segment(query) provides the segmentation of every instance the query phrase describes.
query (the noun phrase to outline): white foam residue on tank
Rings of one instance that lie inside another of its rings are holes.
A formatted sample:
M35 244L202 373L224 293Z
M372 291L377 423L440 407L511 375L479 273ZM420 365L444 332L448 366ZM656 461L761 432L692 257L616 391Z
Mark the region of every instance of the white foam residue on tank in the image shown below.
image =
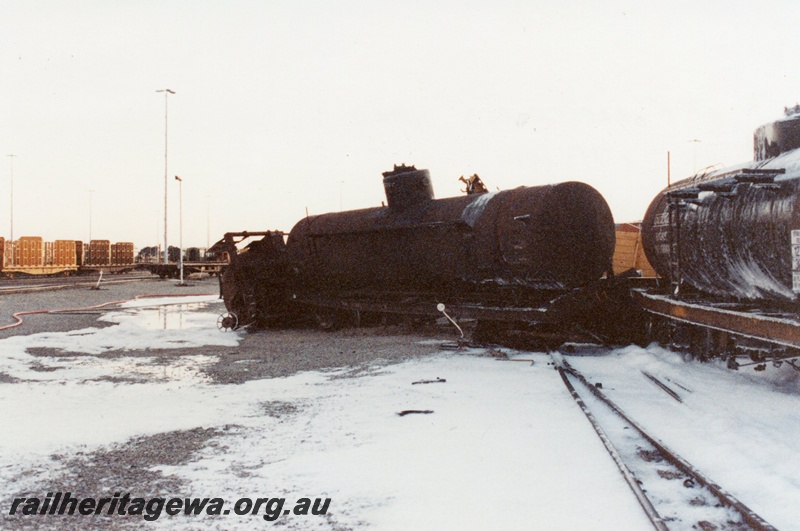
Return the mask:
M729 273L727 281L731 288L743 298L752 300L763 299L764 297L791 300L795 298L790 286L786 285L785 281L778 277L779 272L773 271L772 261L766 262L767 256L762 256L763 250L759 247L760 242L745 239L737 244L735 255L731 256L726 250L734 247L734 242L728 241L727 245L722 245L723 259L728 264L726 268ZM791 210L794 202L777 199L769 201L748 201L746 209L739 213L746 219L755 220L782 219L786 216L782 210ZM768 241L776 237L765 232L763 236ZM776 248L774 252L780 251Z
M480 194L476 194L476 198L465 207L461 215L461 220L468 224L470 227L474 227L478 220L481 216L484 209L491 199L499 192L497 191Z
M783 169L784 173L775 176L775 182L798 178L800 175L800 149L792 149L776 156L765 160L753 160L717 169L709 168L700 170L693 176L686 180L684 186L690 186L696 183L720 178L727 175L731 176L745 169L756 170L762 169L767 170ZM798 115L794 115L785 119L797 119Z
M715 192L711 191L702 191L698 194L698 198L700 201L704 201L707 197L711 197L715 195ZM667 214L666 210L664 214Z
M800 104L793 107L786 107L784 110L784 114L780 117L773 122L779 122L793 120L797 119L800 115Z
M776 279L769 273L763 270L752 261L737 264L736 271L738 279L737 288L744 298L751 299L759 299L763 298L764 294L768 294L789 300L794 300L795 296L792 290Z
M773 272L765 270L755 263L751 263L748 267L744 268L741 272L747 286L752 286L761 291L758 298L762 298L767 294L772 297L776 297L791 301L795 300L796 296L792 290L792 286L777 278Z
M762 169L785 169L784 173L775 177L776 182L798 178L800 175L800 149L796 149L785 152L774 158L768 160L763 166L758 167Z

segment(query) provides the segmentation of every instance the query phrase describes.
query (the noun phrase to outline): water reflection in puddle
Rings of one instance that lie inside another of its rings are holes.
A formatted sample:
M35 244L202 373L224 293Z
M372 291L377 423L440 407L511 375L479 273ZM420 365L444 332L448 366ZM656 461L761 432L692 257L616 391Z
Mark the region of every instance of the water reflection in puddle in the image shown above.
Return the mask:
M174 357L167 362L150 358L122 358L114 360L110 363L106 362L106 369L121 380L144 381L152 382L157 381L165 382L174 381L181 381L187 383L207 383L211 381L210 377L203 372L204 368L215 362L215 357L199 355Z
M208 313L198 313L198 310L205 308L208 303L189 303L185 304L162 305L155 307L140 308L127 312L136 318L136 324L142 328L150 330L182 330L195 328L208 327L210 318Z
M14 356L0 356L0 375L6 374L10 378L32 381L108 381L116 383L179 382L196 384L210 382L204 368L218 360L217 350L201 348L207 346L236 347L241 335L237 333L221 334L216 325L220 300L207 298L200 300L162 303L123 308L105 314L98 319L119 325L88 328L62 333L56 332L21 336L0 341L0 350L14 350ZM50 357L50 353L69 352L70 356ZM31 349L39 349L44 355L29 353ZM114 354L108 357L102 355L109 352Z

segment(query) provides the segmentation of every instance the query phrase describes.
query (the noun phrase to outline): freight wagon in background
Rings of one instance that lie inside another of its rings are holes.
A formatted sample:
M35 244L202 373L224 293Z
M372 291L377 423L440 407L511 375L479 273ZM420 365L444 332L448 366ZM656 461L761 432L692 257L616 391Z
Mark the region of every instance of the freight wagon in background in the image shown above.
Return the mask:
M122 242L112 243L108 240L93 240L87 244L77 240L57 240L50 242L43 241L43 237L33 236L26 236L12 242L0 237L0 276L11 277L19 275L70 275L75 273L110 272L128 271L136 267L133 242Z
M82 267L88 269L96 269L101 268L106 271L118 272L122 270L132 269L135 263L135 259L134 246L132 242L123 242L111 243L110 240L92 240L87 244L83 244L83 260Z
M186 248L183 252L183 262L184 276L195 274L206 274L212 276L219 275L221 270L229 263L227 254L221 251L223 243L222 240L208 249L195 247ZM138 262L141 268L146 269L163 279L180 277L180 266L181 248L170 246L168 254L169 258L168 264L162 261L163 254L160 247L143 248L139 253Z
M2 252L0 272L2 276L11 277L18 274L33 275L71 274L79 269L75 253L74 241L59 240L52 242L44 242L41 237L33 236L26 236L14 241L10 241L0 237L0 252Z
M615 275L622 275L647 279L656 279L657 275L653 267L646 257L642 243L641 222L621 223L616 225L616 242L613 260L613 270Z

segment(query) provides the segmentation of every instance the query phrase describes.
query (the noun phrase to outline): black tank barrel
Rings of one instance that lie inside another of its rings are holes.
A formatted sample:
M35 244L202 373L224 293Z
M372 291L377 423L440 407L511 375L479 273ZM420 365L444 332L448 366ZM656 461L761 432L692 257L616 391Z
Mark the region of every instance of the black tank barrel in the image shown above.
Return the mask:
M429 291L459 284L476 287L517 286L568 289L595 281L610 271L615 242L615 227L609 207L599 192L584 183L570 182L434 200L428 171L397 167L384 175L388 206L313 216L301 220L292 229L287 244L290 261L298 270L298 286L310 291L359 290L376 292Z
M755 161L685 179L662 191L649 206L642 225L643 247L647 257L660 276L670 280L679 273L681 282L708 294L738 300L794 301L800 286L800 161L800 108L792 108L781 120L759 127L754 133Z

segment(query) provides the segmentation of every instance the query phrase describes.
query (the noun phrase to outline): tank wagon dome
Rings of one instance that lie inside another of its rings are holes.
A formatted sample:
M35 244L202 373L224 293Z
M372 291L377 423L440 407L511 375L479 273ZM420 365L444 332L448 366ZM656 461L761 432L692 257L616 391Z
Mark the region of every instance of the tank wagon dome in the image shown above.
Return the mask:
M413 291L440 292L459 286L477 290L490 286L519 286L532 289L569 289L595 281L611 270L615 239L613 216L602 195L589 185L573 182L515 189L434 200L429 171L403 165L383 174L388 206L313 216L300 220L288 235L287 250L298 274L298 286L312 290L369 290L374 292Z
M734 300L795 302L800 288L800 148L800 105L786 110L782 118L757 128L754 133L754 160L685 179L663 190L650 204L642 224L643 246L647 257L658 273L676 287L687 285L706 294Z
M759 161L766 160L800 147L800 104L793 107L785 108L783 117L777 120L758 127L754 133L754 160Z
M383 183L388 205L391 208L402 209L426 201L435 199L429 170L418 170L413 166L403 164L394 166L393 170L383 173Z

